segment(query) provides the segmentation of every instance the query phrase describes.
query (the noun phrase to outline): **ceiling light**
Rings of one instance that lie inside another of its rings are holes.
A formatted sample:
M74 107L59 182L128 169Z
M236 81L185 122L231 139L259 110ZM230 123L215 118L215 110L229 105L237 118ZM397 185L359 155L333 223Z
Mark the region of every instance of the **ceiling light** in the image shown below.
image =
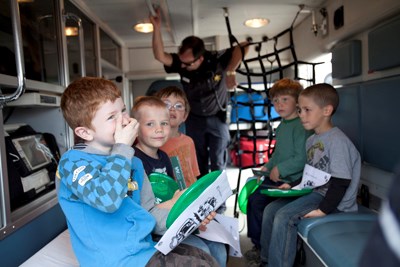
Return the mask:
M65 27L65 35L68 37L74 36L78 36L78 27Z
M269 20L264 18L252 18L254 19L249 19L244 22L244 26L245 25L248 27L255 28L259 28L264 26L268 24L269 22Z
M153 27L152 23L148 22L140 22L135 25L134 24L134 29L138 32L145 33L149 33L153 31Z

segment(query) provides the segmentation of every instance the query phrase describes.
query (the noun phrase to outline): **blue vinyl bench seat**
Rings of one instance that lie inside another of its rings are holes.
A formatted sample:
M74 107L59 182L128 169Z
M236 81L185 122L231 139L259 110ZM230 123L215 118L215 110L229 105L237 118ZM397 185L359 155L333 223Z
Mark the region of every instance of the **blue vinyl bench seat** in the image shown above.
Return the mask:
M298 234L321 262L325 265L331 267L354 266L358 266L359 259L377 218L377 213L361 207L359 212L339 213L331 214L321 218L303 219L298 226Z
M327 266L341 266L358 266L358 262L361 256L364 247L374 224L373 221L337 221L318 225L310 232L307 241L314 251L324 262Z

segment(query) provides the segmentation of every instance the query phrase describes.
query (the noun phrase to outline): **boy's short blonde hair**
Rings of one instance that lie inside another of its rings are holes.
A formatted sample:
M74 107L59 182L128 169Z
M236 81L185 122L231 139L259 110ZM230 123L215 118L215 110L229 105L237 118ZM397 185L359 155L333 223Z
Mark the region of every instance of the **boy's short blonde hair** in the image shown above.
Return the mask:
M114 102L117 99L121 97L121 93L114 83L106 79L95 77L83 77L72 82L65 90L61 98L61 108L63 115L69 126L73 129L80 127L86 127L92 129L92 120L96 112L102 104L108 101Z
M329 105L333 106L333 110L332 115L334 114L339 104L339 96L337 91L332 85L324 83L319 83L321 84L316 84L308 87L300 93L300 96L308 97L312 99L320 108L323 108Z
M155 96L139 96L134 100L134 104L132 108L131 113L132 117L139 121L140 119L140 108L144 106L163 108L168 112L169 112L167 108L165 103L159 98Z
M172 95L178 98L178 97L183 99L185 107L185 112L187 115L190 111L190 105L185 92L181 89L175 86L171 86L164 88L159 91L154 95L159 98L168 97Z
M294 80L287 78L283 78L283 79L276 81L272 87L269 91L269 97L271 100L275 97L282 95L288 95L292 96L297 100L300 93L303 90L303 86L298 82Z

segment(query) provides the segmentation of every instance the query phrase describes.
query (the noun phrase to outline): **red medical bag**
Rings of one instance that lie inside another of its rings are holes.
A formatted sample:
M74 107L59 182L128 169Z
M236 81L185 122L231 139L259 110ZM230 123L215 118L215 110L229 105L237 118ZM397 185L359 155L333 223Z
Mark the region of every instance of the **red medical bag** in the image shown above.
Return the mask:
M241 137L239 144L236 144L234 148L230 152L230 154L233 165L244 168L246 167L250 167L259 165L264 164L268 162L268 149L272 154L275 144L276 140L272 140L271 145L270 144L270 140L266 139L260 139L255 141L256 147L254 149L254 140L245 137ZM239 164L239 153L241 156L241 164Z

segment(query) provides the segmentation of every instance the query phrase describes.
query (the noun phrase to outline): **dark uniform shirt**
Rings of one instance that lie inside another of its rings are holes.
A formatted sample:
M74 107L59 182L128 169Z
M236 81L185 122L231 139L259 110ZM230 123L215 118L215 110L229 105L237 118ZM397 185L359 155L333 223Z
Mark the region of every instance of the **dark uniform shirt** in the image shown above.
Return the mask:
M191 109L191 113L198 116L212 116L224 110L227 104L228 98L228 92L226 89L224 78L224 71L228 64L232 56L232 49L226 49L228 50L217 51L206 51L203 56L204 60L198 69L193 71L188 71L184 68L181 67L181 62L177 54L172 54L173 62L170 67L164 66L166 73L179 73L181 77L181 81L189 102Z

